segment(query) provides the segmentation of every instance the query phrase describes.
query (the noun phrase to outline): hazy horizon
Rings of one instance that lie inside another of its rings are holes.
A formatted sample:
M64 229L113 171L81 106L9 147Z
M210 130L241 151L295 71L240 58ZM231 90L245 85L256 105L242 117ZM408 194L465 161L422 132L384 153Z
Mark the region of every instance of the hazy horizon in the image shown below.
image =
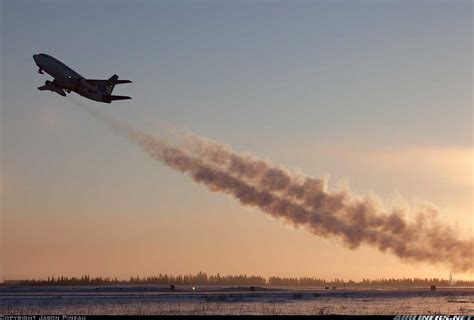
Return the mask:
M383 282L390 283L395 283L399 280L424 282L432 280L447 281L452 281L451 285L467 282L474 284L474 280L455 278L450 274L446 277L433 278L427 277L406 277L398 278L394 277L386 278L365 278L358 280L347 278L335 278L331 279L325 278L321 278L316 275L303 277L289 276L288 277L270 276L264 277L258 274L246 274L242 273L232 274L219 273L213 274L209 274L204 271L200 271L195 273L181 274L164 274L158 272L154 274L144 275L130 275L127 277L112 277L105 275L95 276L91 276L87 274L78 274L74 276L65 277L64 275L50 275L44 278L4 279L3 283L7 283L11 281L61 281L82 280L86 277L93 281L99 279L108 282L138 282L151 283L156 282L159 277L168 277L181 278L180 282L185 277L195 278L201 275L205 275L206 279L214 278L219 276L223 279L232 277L236 278L260 278L265 280L265 284L269 285L272 278L285 281L292 280L303 281L308 279L318 281L322 280L328 283L332 283L339 282L361 284L367 281L375 283ZM236 279L235 284L246 284L244 283L239 283Z
M336 238L311 234L303 225L290 225L253 207L242 206L232 193L211 192L190 178L155 161L79 108L78 102L156 136L175 131L189 131L265 161L314 178L328 178L328 193L349 189L354 197L376 195L384 208L401 208L406 221L413 221L419 205L437 209L439 224L451 226L456 239L473 239L474 216L473 212L472 67L472 2L342 2L174 1L119 1L43 2L5 0L0 3L2 21L1 44L1 210L0 279L43 278L56 274L70 277L85 274L124 278L136 274L186 274L204 270L212 274L257 274L266 277L312 276L358 280L397 277L446 278L451 270L456 278L474 280L473 272L455 272L447 263L410 262L364 244L352 250ZM130 95L134 99L107 105L36 90L49 76L38 74L31 55L41 52L51 54L87 78L108 78L114 73L134 83L115 88L117 94Z

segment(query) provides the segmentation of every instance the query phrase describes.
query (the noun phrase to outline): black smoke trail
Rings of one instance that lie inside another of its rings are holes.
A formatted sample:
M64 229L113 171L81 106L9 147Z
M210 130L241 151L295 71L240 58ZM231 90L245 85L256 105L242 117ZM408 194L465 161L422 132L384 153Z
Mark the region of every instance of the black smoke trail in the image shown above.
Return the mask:
M80 107L121 135L125 136L153 158L181 173L188 175L196 182L206 186L211 192L221 192L232 196L245 206L255 207L272 216L284 220L292 225L304 227L317 236L337 238L351 250L365 243L382 251L388 251L404 260L434 263L442 263L457 271L468 272L474 271L474 239L461 239L453 229L444 225L436 219L436 209L427 207L419 209L413 222L406 219L407 213L400 209L388 211L371 198L360 198L347 191L329 192L326 187L326 180L298 175L285 169L247 155L241 155L219 144L195 135L191 136L190 146L175 146L118 121L81 103Z

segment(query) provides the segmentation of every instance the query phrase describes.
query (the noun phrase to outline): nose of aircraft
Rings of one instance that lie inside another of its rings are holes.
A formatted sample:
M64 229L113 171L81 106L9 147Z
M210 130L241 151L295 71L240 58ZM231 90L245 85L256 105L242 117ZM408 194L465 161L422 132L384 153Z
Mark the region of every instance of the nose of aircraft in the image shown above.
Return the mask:
M32 56L34 57L33 58L36 63L38 63L39 55L40 54L36 54Z

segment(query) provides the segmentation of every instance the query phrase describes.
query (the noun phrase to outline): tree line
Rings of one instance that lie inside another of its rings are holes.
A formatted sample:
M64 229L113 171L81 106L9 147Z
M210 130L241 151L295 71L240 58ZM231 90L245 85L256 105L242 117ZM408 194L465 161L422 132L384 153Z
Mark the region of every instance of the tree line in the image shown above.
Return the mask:
M261 276L247 275L221 275L218 273L215 275L208 275L202 271L195 274L183 275L173 275L161 274L147 277L133 276L126 280L120 280L116 278L104 277L90 277L88 274L81 277L49 277L46 279L30 279L14 281L6 281L2 284L10 285L41 286L68 286L91 285L122 285L126 284L139 285L149 284L172 285L240 285L261 286L265 285L274 286L301 286L330 287L334 286L338 287L375 286L424 286L433 285L446 286L450 285L463 286L474 286L474 280L458 280L454 283L450 283L448 279L434 278L400 278L378 279L364 279L360 281L337 279L329 280L312 277L270 277L267 279Z

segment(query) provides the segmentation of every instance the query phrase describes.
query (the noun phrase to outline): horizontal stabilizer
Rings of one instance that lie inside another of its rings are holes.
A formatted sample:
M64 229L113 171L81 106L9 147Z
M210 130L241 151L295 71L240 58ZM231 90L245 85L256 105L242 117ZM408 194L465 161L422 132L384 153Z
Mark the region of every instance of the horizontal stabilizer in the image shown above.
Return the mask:
M113 95L109 96L109 99L112 100L124 100L131 99L131 97L127 96L120 96L116 95Z
M104 102L106 102L110 103L111 101L120 100L127 100L132 98L128 96L126 96L110 95L105 97L104 98Z
M128 80L117 80L113 83L118 84L132 83L132 81Z
M101 85L113 85L119 84L132 83L132 81L128 80L118 80L118 76L116 75L115 75L110 78L106 80L98 79L87 79L87 82L94 86Z
M115 74L110 78L109 77L108 82L114 84L114 85L117 84L132 83L132 81L128 80L118 80L119 76Z

